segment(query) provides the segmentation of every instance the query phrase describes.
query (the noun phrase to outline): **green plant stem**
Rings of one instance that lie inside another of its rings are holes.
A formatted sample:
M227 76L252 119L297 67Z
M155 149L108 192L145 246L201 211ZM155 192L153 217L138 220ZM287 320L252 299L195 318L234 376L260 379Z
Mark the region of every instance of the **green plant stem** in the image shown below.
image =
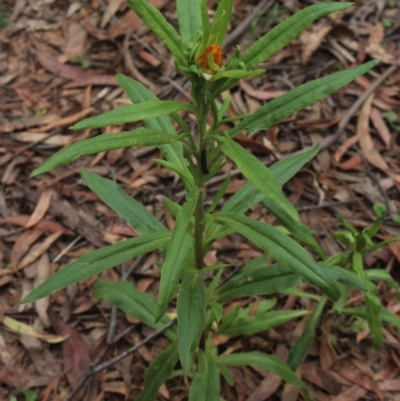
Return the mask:
M204 218L204 206L203 201L204 189L200 187L200 192L198 198L195 208L195 212L194 219L195 217L194 232L194 250L195 254L194 256L196 269L201 270L203 267L203 256L204 252L203 247Z
M197 270L201 270L203 267L204 250L203 237L205 225L204 224L204 175L202 170L200 158L201 152L204 146L209 108L206 103L206 99L203 95L201 91L199 91L200 96L194 96L195 102L199 110L197 115L197 119L199 130L199 144L197 160L197 167L198 179L196 180L199 191L198 199L195 208L195 212L194 219L195 217L194 232L194 253L195 266Z

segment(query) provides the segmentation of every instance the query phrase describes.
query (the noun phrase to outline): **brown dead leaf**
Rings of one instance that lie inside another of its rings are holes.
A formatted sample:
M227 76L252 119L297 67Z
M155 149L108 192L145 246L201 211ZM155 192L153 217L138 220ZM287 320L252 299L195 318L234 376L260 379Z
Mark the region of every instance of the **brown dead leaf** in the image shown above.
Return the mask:
M34 228L26 231L21 234L17 239L13 246L10 256L10 262L14 269L15 269L19 262L29 249L33 243L35 243L39 237L43 235L43 231Z
M45 252L49 249L52 244L62 235L62 232L57 232L48 236L45 240L40 243L34 245L23 259L17 264L16 269L20 270L34 262L37 259Z
M256 90L251 87L246 81L242 80L239 80L239 85L244 92L250 96L256 99L261 100L270 100L280 96L286 93L288 91L282 90L275 90L271 91L261 90Z
M366 52L373 58L381 59L384 62L391 64L395 64L400 65L399 60L395 58L393 54L388 53L385 48L381 44L385 34L385 30L383 24L379 22L379 23L371 26L370 31L370 35L368 39L368 42L366 46Z
M353 170L359 166L363 163L363 160L359 153L354 153L350 158L343 162L340 162L338 165L339 168L345 171L349 170Z
M329 32L333 29L333 25L329 25L325 26L313 26L313 32L304 31L301 35L300 38L304 44L301 56L302 62L305 66L309 61L311 57L314 53L320 46L323 41Z
M13 138L20 142L29 143L42 142L49 145L56 147L62 147L68 145L73 137L73 135L53 135L42 132L20 132L12 134Z
M382 140L385 144L387 149L390 149L393 141L391 134L384 119L382 118L381 114L376 107L372 107L370 116L371 120L377 131Z
M383 400L383 395L380 390L376 382L367 376L361 375L352 367L350 365L346 365L341 368L338 372L342 377L351 382L370 391L375 393L381 401Z
M73 124L78 121L79 121L84 118L91 113L95 109L91 107L89 107L72 115L63 118L59 118L55 119L48 124L43 127L36 129L31 129L30 132L47 132L51 130L56 127L63 126L68 126Z
M95 85L113 86L117 85L114 76L108 75L98 75L94 70L90 69L86 70L80 67L73 66L60 63L57 59L49 54L41 52L37 52L37 57L40 63L44 68L52 73L74 81L69 87L85 86L90 85Z
M21 335L19 340L23 345L25 349L28 353L31 360L34 365L37 372L41 375L52 378L61 375L62 371L60 361L53 354L48 348L44 347L43 343L34 337L25 335Z
M59 223L52 221L46 220L42 220L36 225L35 230L43 232L52 232L50 233L58 232L62 232L67 235L75 235L72 231L65 227L64 227ZM16 216L11 216L4 219L0 219L0 225L7 224L14 224L23 227L25 227L30 218L30 215L18 215Z
M54 194L54 190L46 190L41 194L34 211L33 212L29 220L26 225L26 228L29 228L35 225L44 218L44 217L47 212L50 205L51 200Z
M269 373L261 382L258 386L250 395L245 401L263 401L267 399L275 393L279 387L282 382L282 379L278 374Z
M52 114L48 114L48 115L28 117L29 118L24 118L14 121L7 122L0 125L0 132L5 133L30 128L36 126L41 126L45 124L48 124L54 121L59 119L59 116Z
M47 253L44 253L40 258L37 263L37 269L36 276L34 280L34 286L35 288L41 284L49 278L51 270L50 267L50 262ZM45 328L50 326L50 322L49 318L47 314L47 309L49 305L50 301L50 296L45 297L35 301L35 308L38 314L39 318Z
M114 16L120 7L123 2L124 4L124 0L109 0L108 3L107 7L104 12L100 24L100 28L104 29L105 27Z
M87 372L90 364L90 358L86 343L78 332L72 327L66 323L53 311L49 309L49 317L53 327L58 334L64 336L69 336L62 344L64 370L70 385L74 387L82 376ZM83 390L78 393L77 399L79 400L82 397L84 390Z
M117 19L110 24L108 31L110 36L113 40L119 36L125 35L134 32L142 23L139 17L130 9L122 18ZM163 8L168 2L168 0L150 0L149 3L159 10Z
M17 166L26 162L27 158L21 155L22 156L15 157L7 166L2 177L2 183L6 185L10 185L14 183L21 169Z
M67 37L64 54L68 57L79 57L83 55L85 49L87 36L87 32L79 23L75 22L71 22L68 26Z
M357 126L357 130L355 135L347 139L338 149L333 156L333 161L334 159L335 164L339 164L342 157L348 150L348 149L359 141L363 134L365 132L369 130L369 117L371 106L374 96L372 93L366 100L363 105L358 119Z
M339 395L335 397L331 398L331 401L357 401L363 399L367 392L368 391L363 388L358 386L351 386L353 387L347 389L344 391Z

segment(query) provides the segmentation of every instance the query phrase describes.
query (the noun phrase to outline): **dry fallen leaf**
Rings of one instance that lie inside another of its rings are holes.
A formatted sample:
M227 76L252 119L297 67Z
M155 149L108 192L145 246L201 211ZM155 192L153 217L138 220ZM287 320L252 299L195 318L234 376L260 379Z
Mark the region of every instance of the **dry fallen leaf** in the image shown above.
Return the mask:
M14 332L34 337L53 344L63 342L69 335L55 335L43 333L38 331L33 327L24 323L18 321L12 318L5 316L2 321L2 324Z

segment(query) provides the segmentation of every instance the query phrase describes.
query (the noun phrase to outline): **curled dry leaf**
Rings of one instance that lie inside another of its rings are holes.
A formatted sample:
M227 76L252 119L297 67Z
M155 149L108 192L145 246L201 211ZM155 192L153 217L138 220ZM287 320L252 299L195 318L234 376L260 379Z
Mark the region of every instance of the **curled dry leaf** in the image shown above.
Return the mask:
M63 342L69 335L55 335L43 333L38 331L33 327L24 323L18 321L12 318L5 316L2 321L2 324L14 332L37 338L49 343L53 344Z
M20 270L34 262L37 259L45 252L49 249L52 244L62 235L62 232L56 232L47 237L44 241L40 243L33 246L26 256L17 264L16 269Z
M50 205L51 200L54 194L54 190L46 190L41 194L34 211L33 212L27 224L26 223L26 228L29 228L35 225L44 218L44 217L47 212Z

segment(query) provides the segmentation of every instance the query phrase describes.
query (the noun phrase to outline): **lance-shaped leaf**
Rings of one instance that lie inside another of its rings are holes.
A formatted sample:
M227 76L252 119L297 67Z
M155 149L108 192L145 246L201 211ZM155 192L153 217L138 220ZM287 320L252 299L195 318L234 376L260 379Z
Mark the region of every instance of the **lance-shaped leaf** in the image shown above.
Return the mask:
M282 185L295 175L300 169L318 153L320 145L316 144L307 151L288 156L276 163L272 165L269 169L273 177L279 185ZM252 206L257 203L262 201L266 197L253 184L248 183L233 195L223 206L221 211L225 213L227 212L244 213ZM208 238L218 238L218 236L221 232L221 227L213 221L207 228Z
M202 7L202 2L205 0L176 0L176 6L177 12L180 31L182 37L182 41L184 45L195 42L199 34L203 34Z
M149 293L145 293L138 290L131 283L125 282L115 282L104 280L100 280L93 286L93 295L95 298L104 299L110 303L117 306L120 309L131 316L139 320L148 326L156 330L160 329L171 320L166 314L158 323L154 323L154 320L157 307L156 301ZM164 333L169 339L173 340L176 338L176 334L173 329L169 329Z
M340 296L340 290L334 280L329 277L324 268L318 265L307 251L288 236L275 227L266 224L259 221L255 221L247 217L232 213L230 214L215 214L216 221L229 227L242 235L269 254L275 259L299 275L302 279L319 287L335 302Z
M230 366L241 366L245 365L254 366L279 375L282 379L291 384L298 387L305 388L305 384L300 380L287 364L281 361L275 356L256 351L251 352L237 353L219 356L215 362L220 363Z
M223 143L221 149L226 156L233 160L245 177L262 193L268 198L277 203L294 219L298 221L298 215L296 210L294 207L282 192L280 185L275 180L271 172L264 164L234 141L226 138L219 138L217 139Z
M179 358L177 347L177 341L175 341L161 352L145 371L144 378L144 389L134 401L153 401L156 399L160 386L169 379Z
M262 69L258 69L256 70L249 71L241 70L229 70L220 72L214 75L211 79L211 81L216 81L223 78L236 79L238 80L241 79L252 77L252 78L257 77L261 75L266 71Z
M181 284L177 301L177 308L178 322L177 326L178 332L178 346L181 364L186 375L191 368L193 361L193 354L197 349L202 334L206 309L206 288L202 274L189 274L184 277Z
M220 0L213 20L210 36L210 43L212 44L217 43L221 45L227 33L228 28L230 21L233 3L233 0Z
M150 101L159 100L154 93L139 82L122 74L118 74L115 78L118 83L128 96L132 103L141 103ZM159 148L165 156L167 160L175 165L174 171L183 176L189 185L188 187L192 186L194 182L193 178L188 170L186 161L183 156L183 145L181 141L177 141L171 144L159 145ZM175 129L168 115L161 115L157 117L144 119L144 125L148 128L162 131L169 134L176 134Z
M149 3L148 0L128 0L129 5L151 31L155 33L158 37L166 46L169 50L177 59L182 64L186 64L186 60L183 52L183 48L181 39L171 24L169 24L161 12Z
M311 230L305 225L299 221L295 220L285 212L285 210L275 203L268 199L264 199L261 203L267 208L290 233L291 235L302 243L308 245L323 259L325 259L325 254L322 248L314 237Z
M81 257L77 260L69 264L54 274L48 279L37 287L25 298L20 303L26 303L31 302L49 295L54 292L76 283L80 281L99 274L108 269L138 256L148 253L165 246L170 241L170 233L161 232L157 233L149 234L127 240L91 252Z
M187 200L178 213L171 239L167 251L165 260L162 268L158 301L158 310L156 316L156 322L163 315L168 304L174 296L180 279L182 270L185 266L189 253L193 251L193 238L186 233L192 215L199 195L198 189L194 188L187 196Z
M168 231L166 227L161 223L140 203L123 191L118 184L111 180L102 177L89 171L83 170L81 173L82 178L91 190L98 195L101 200L113 210L122 217L136 230L143 234L158 232L163 231Z
M94 128L98 128L111 125L122 125L126 123L138 121L172 113L181 110L196 112L195 108L192 104L174 101L163 101L155 100L121 107L109 111L96 116L85 119L77 123L69 128L76 130Z
M298 274L294 273L284 265L276 264L269 266L262 262L263 259L256 258L244 266L238 274L234 276L225 284L218 289L216 300L222 303L232 299L237 298L259 295L265 295L274 293L301 285L302 281ZM267 256L268 260L271 257Z
M241 131L246 129L250 133L267 128L279 122L295 113L335 92L342 87L368 71L377 64L380 60L372 60L372 61L348 70L338 72L302 85L291 91L279 97L272 100L258 110L252 115L246 118L228 133L232 137Z
M275 180L279 185L283 185L291 178L308 162L317 154L320 146L319 143L307 151L286 157L271 166L269 170ZM238 191L226 202L222 208L222 212L231 212L244 213L253 205L263 200L265 197L253 184L248 183Z
M59 151L52 156L42 165L32 172L31 177L44 173L71 162L82 156L90 155L121 148L126 148L134 146L156 146L168 143L172 143L179 138L175 135L167 134L161 131L145 128L139 128L133 131L123 132L115 134L104 134L91 138L77 142Z
M266 313L257 313L251 316L240 316L240 312L236 319L227 326L222 328L217 332L219 333L232 336L243 336L250 335L265 331L283 324L289 321L309 314L309 311L297 310L285 310L283 311L274 311Z
M217 366L211 355L205 352L201 351L199 353L198 369L190 388L189 397L189 401L220 401L220 381Z
M325 295L318 304L303 330L302 334L292 347L290 351L287 363L294 370L296 370L300 363L305 359L308 354L309 350L313 343L315 339L316 329L320 321L320 318L324 308L327 301L327 299Z
M333 2L335 3L323 3L310 6L298 12L272 29L260 39L256 42L240 57L239 61L244 62L249 69L254 67L260 63L273 55L288 44L312 23L316 19L347 8L353 4L349 2L345 3Z

